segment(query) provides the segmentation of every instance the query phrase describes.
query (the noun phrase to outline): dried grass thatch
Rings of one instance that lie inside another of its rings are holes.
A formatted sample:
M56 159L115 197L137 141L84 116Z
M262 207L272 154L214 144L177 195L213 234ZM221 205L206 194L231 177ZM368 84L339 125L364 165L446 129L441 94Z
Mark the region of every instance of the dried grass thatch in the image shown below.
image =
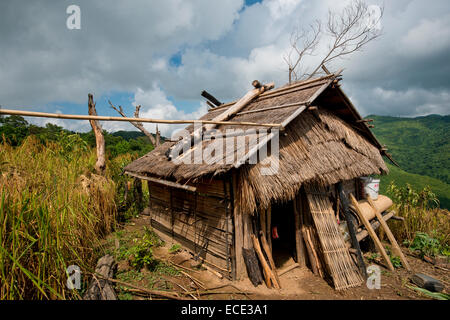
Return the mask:
M257 207L257 203L262 208L267 208L272 201L288 201L294 199L303 183L315 182L324 185L330 185L344 180L348 180L367 175L387 173L388 170L380 154L379 150L358 133L348 124L330 112L319 108L318 117L311 111L305 112L295 120L291 124L286 130L286 136L280 137L279 167L276 174L261 176L261 170L264 166L261 162L255 165L242 167L238 185L241 204L246 212L253 212Z

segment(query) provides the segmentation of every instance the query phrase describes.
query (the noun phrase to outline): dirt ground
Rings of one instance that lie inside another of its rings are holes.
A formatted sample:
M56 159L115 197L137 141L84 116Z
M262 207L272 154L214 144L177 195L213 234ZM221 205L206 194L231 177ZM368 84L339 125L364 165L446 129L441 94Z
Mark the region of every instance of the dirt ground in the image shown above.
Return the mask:
M406 247L402 249L409 262L413 272L409 272L402 268L397 269L392 273L380 263L381 275L381 289L369 290L364 282L360 287L337 291L323 279L315 275L307 268L296 268L280 276L281 289L268 289L265 284L254 287L248 279L234 282L222 279L209 270L198 266L199 262L194 260L192 256L186 251L182 250L175 254L169 252L169 248L175 243L166 242L164 246L153 249L153 255L160 260L168 261L180 271L178 275L152 273L144 268L139 271L133 271L134 276L126 278L126 282L144 288L166 291L170 293L179 293L179 297L187 297L193 299L203 299L212 300L216 299L269 300L416 300L426 300L430 298L406 286L411 285L410 278L414 273L424 273L441 281L445 285L444 293L448 293L448 287L450 274L449 270L437 267L412 255ZM126 224L121 232L123 237L129 234L136 235L144 231L144 227L150 228L149 216L141 215ZM129 291L121 286L126 295L118 295L122 299L148 299L152 297L147 294L139 293L135 290ZM117 274L126 274L132 269L126 261L119 261ZM285 261L279 269L283 269L295 262L291 259ZM117 242L110 239L109 244L117 246ZM366 260L366 265L375 264ZM211 290L208 289L219 287Z

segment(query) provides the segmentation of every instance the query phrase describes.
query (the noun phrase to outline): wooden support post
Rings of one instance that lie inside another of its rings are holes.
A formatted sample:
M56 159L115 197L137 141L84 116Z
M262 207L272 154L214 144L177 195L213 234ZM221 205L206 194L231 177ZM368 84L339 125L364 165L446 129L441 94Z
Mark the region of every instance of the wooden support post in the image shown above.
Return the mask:
M368 195L367 200L373 209L376 215L376 216L387 235L391 243L395 253L399 256L404 267L409 271L411 271L411 269L408 262L402 252L395 238L386 222L383 218L380 212L376 208L370 196L369 197Z
M390 271L394 271L394 268L391 262L389 257L386 252L381 242L377 236L370 223L361 211L359 207L359 205L353 194L350 194L351 201L357 213L367 230L372 239L373 239L378 251L380 252L388 267Z
M366 279L367 277L367 273L366 268L360 247L358 239L357 239L355 222L353 217L350 213L349 208L349 204L348 199L343 189L342 182L337 183L337 190L338 198L342 204L343 208L344 217L347 222L347 226L349 231L349 233L353 248L356 250L357 259L359 270L362 276ZM359 189L357 185L355 185L357 191Z
M95 136L96 142L97 157L97 161L95 167L96 170L99 175L103 175L106 167L105 143L105 141L100 123L96 120L89 120ZM88 93L88 112L91 118L97 117L96 104L93 100L93 95Z
M234 224L234 238L235 260L236 280L243 279L246 273L245 266L242 249L244 244L243 229L243 219L242 214L238 200L239 197L237 196L238 184L237 180L238 176L235 171L233 174L232 178L233 182L233 190L234 208L233 212Z
M267 235L266 218L266 210L259 210L260 227L261 229L262 235L260 236L265 237L269 235Z
M254 234L252 222L252 217L247 213L241 213L242 217L243 225L243 247L247 249L252 248L253 246L252 242L251 235Z
M301 202L297 195L294 199L293 208L294 206L294 213L295 229L296 247L297 263L298 263L300 267L302 267L306 266L306 256L304 243L301 228L301 220L300 215L302 214L300 206L301 206Z
M271 231L272 217L271 206L269 206L266 213L266 217L267 221L266 225L267 231L267 238L269 247L272 253L272 236Z

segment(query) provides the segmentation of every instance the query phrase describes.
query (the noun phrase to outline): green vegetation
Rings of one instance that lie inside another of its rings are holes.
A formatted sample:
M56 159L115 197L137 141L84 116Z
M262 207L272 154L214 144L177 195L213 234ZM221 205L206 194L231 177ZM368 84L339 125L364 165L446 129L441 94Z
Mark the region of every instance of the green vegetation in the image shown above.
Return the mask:
M19 147L13 147L6 143L0 143L0 276L2 280L0 284L0 299L38 299L67 298L77 293L65 290L66 275L65 271L67 266L75 264L86 270L90 270L90 266L94 265L100 251L100 239L114 228L117 212L117 208L114 200L116 184L109 178L111 172L109 168L105 177L92 174L96 158L95 151L86 147L82 140L67 136L70 146L50 141L44 145L33 136L28 136ZM115 167L115 162L109 161L108 168Z
M181 245L179 244L173 244L169 250L169 252L173 254L179 252L181 249Z
M426 117L408 118L403 118L371 115L366 118L374 119L375 127L373 131L381 143L387 146L390 152L401 168L389 164L390 175L381 177L380 192L385 193L389 184L393 181L399 186L404 186L407 182L415 189L420 190L429 185L439 199L441 208L450 209L450 132L449 128L450 116L431 115Z
M417 190L421 190L426 187L430 187L433 191L439 200L441 208L445 208L450 209L450 185L435 178L407 172L393 165L387 164L389 170L389 174L385 176L381 176L380 193L387 194L389 186L392 182L398 186L406 186L406 184L410 184L413 189Z
M414 290L415 290L424 295L434 299L437 300L450 300L450 295L445 293L442 293L432 292L428 290L414 286L408 285L405 286L407 287Z
M80 266L83 271L91 272L98 258L105 253L104 245L104 237L115 229L118 221L123 221L137 214L139 209L134 198L136 194L136 188L122 172L124 166L153 148L151 144L143 137L127 140L122 137L105 133L108 155L107 168L103 177L95 174L94 166L96 161L93 133L78 134L50 124L43 128L28 124L22 117L0 118L0 295L0 299L54 299L79 298L81 292L66 289L66 268L72 264ZM127 202L124 198L124 185L130 185ZM86 287L86 279L83 279L82 290Z
M50 141L57 142L61 141L61 137L72 136L79 136L82 140L86 142L88 147L95 147L95 137L92 131L85 133L76 133L72 131L66 130L59 126L52 124L48 124L44 127L39 127L28 123L22 116L10 116L8 117L0 117L0 138L2 137L12 146L20 146L27 136L34 135L40 142L45 143ZM153 146L142 132L126 131L121 131L111 134L105 131L104 132L106 147L107 157L111 159L123 154L134 154L138 156L142 156L152 150Z
M416 232L416 236L412 242L406 242L410 250L418 254L422 258L425 256L431 257L435 257L439 255L446 256L450 256L450 247L445 244L441 244L439 240L435 238L431 237L426 233L422 232Z
M427 187L419 191L414 189L408 184L404 187L399 187L391 182L388 188L388 195L393 199L395 210L397 215L404 218L404 223L396 223L392 225L392 230L397 240L402 241L412 247L427 253L436 252L443 253L448 252L448 247L450 243L450 211L438 207L439 202L435 194ZM432 235L431 239L428 235Z
M410 118L401 118L371 115L366 118L374 119L375 128L372 130L381 143L388 146L389 151L404 171L426 176L433 177L450 185L450 120L450 116L446 116L432 115L424 117Z
M131 246L124 245L118 249L117 258L120 260L128 260L129 265L138 270L139 270L145 267L151 270L155 269L159 265L159 261L153 257L152 247L157 247L163 245L164 243L151 229L145 228L144 235L140 238L134 238Z

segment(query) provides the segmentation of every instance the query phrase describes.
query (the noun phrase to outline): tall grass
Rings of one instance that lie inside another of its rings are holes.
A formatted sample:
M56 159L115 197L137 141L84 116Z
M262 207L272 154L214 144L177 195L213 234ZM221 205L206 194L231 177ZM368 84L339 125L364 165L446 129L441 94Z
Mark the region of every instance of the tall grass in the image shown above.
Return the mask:
M405 241L409 243L413 242L418 233L425 233L434 238L443 246L450 246L450 211L439 208L439 202L436 196L428 186L420 190L415 190L408 184L402 187L398 186L392 181L387 190L388 195L392 197L397 214L405 219L403 223L394 223L392 230L397 239L401 241Z
M85 270L94 265L100 253L102 237L113 229L117 217L116 192L116 184L110 177L118 174L120 162L127 161L123 157L115 162L109 162L105 178L92 174L96 158L95 152L90 148L76 135L63 135L58 143L48 143L44 145L32 136L27 137L20 147L12 147L4 142L0 144L0 299L38 299L73 298L75 293L66 289L66 267L75 264Z

